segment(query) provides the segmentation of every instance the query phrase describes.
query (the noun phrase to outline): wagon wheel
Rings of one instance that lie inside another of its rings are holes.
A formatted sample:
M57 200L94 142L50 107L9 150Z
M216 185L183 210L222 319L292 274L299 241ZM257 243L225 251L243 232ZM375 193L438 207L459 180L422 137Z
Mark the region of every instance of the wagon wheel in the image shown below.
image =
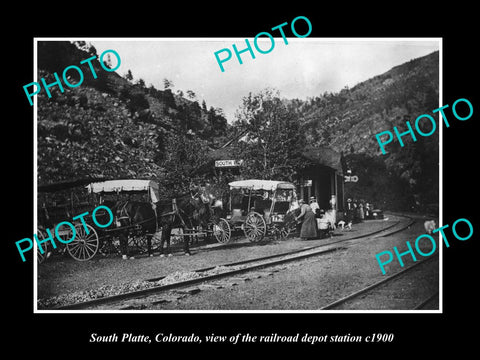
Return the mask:
M98 240L100 240L100 244L98 252L104 256L115 255L121 254L120 250L119 239L112 236L110 232L104 232L103 236Z
M161 238L161 233L158 234L156 233L151 234L151 233L142 232L142 233L132 235L128 242L129 246L133 247L141 254L145 253L146 255L148 252L148 244L149 238L151 243L151 252L152 254L160 248Z
M153 234L150 236L152 236L151 243L152 249L152 253L153 253L160 250L161 248L162 231L160 229Z
M147 235L146 233L133 233L128 236L128 247L131 248L140 253L146 253L148 248L147 243L148 242Z
M266 233L266 223L263 217L259 213L255 212L250 212L247 216L243 225L243 230L247 238L252 242L256 242L261 241L264 237Z
M231 231L229 223L224 219L220 218L218 222L213 224L213 234L218 242L221 243L225 244L229 242L231 237Z
M88 235L82 223L75 226L76 235L73 241L67 244L67 250L71 257L79 261L84 261L89 260L94 257L97 252L99 248L99 241L98 234L92 226L85 224L89 231Z
M47 259L48 255L48 248L47 243L41 243L41 245L39 246L37 242L37 263L40 264L44 262ZM40 241L44 240L46 236L45 237L45 233L43 230L39 229L37 233L37 236ZM40 247L42 248L43 252L43 255L40 251Z
M285 225L283 226L281 226L278 230L278 240L282 241L286 239L289 235L291 230L289 226Z

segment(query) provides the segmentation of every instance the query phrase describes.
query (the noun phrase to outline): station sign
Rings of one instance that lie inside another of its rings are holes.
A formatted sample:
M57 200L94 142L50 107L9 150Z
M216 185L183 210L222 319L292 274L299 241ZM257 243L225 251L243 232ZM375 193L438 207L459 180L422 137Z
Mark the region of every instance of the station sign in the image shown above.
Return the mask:
M242 165L243 161L244 160L218 160L216 161L215 162L215 167L219 168L230 167L238 167Z
M353 176L347 175L348 176L344 176L344 181L347 182L358 182L359 179L358 176L354 175Z

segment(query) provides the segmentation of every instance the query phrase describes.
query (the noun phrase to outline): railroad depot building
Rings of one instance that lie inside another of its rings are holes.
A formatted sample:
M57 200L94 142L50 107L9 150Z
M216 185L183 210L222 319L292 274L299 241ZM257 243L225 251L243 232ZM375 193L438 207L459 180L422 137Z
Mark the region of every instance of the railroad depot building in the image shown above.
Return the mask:
M321 209L332 209L342 212L344 209L344 182L343 171L341 161L341 154L331 149L324 147L318 147L308 146L303 152L303 156L308 160L311 165L298 174L298 181L297 186L298 196L306 201L312 196L315 197Z
M342 213L344 209L344 181L341 157L341 154L331 149L324 147L319 147L307 146L304 150L302 154L309 165L305 169L298 173L294 182L297 187L297 197L303 199L308 203L311 196L315 197L321 209L332 209L337 210L337 213ZM233 180L241 180L241 167L246 165L239 154L235 154L227 147L213 151L207 155L210 161L208 163L209 169L217 179L221 179L226 176Z

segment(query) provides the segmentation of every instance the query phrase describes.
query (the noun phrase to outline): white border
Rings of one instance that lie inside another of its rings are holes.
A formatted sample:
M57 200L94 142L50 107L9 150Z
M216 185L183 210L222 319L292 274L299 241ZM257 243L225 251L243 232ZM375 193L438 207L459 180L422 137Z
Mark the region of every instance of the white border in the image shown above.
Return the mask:
M64 314L78 313L83 314L91 313L98 314L112 313L117 314L200 314L239 314L243 313L262 314L354 314L360 313L387 314L403 313L424 314L443 314L443 249L439 238L439 310L433 310L38 310L37 305L37 279L38 275L37 268L37 251L33 251L34 269L33 273L34 279L33 284L34 288L33 307L35 314L49 313ZM33 38L34 56L33 81L37 83L37 64L38 58L37 41L159 41L231 41L244 40L244 38L178 38L174 37L166 38L142 38L66 37L40 37ZM408 42L423 41L438 41L439 49L439 107L443 106L443 38L439 37L428 38L390 37L360 38L295 38L287 37L288 41L343 42L359 42L363 41L376 42L404 41ZM443 226L443 129L439 115L439 219L440 227ZM33 181L34 207L34 229L37 229L37 119L37 99L34 97L34 129L33 133L34 139L34 177Z

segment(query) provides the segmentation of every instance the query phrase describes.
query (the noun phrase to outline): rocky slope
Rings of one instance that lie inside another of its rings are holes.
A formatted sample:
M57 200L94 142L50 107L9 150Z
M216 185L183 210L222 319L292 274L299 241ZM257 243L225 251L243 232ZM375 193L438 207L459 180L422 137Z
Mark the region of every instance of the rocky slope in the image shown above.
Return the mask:
M397 141L387 146L388 154L382 155L375 137L377 133L387 130L392 131L395 125L400 129L406 129L406 121L413 123L420 114L431 114L438 121L438 116L431 111L439 107L439 53L435 52L426 56L409 61L373 78L361 83L350 89L346 88L335 94L327 93L304 102L296 100L291 102L303 116L304 121L303 128L307 135L308 141L315 145L328 146L344 154L347 167L361 178L357 184L346 184L346 189L350 196L368 198L394 208L419 208L438 202L438 186L439 136L438 129L433 135L426 137L417 136L418 140L414 143L404 136L405 146L401 148ZM427 125L425 131L431 130Z
M234 126L229 126L219 110L199 104L194 97L186 98L168 88L161 90L146 86L139 78L136 83L115 73L103 70L97 59L91 62L99 78L94 79L84 63L84 82L76 88L65 87L63 94L56 85L50 89L52 97L48 98L44 90L37 95L38 107L37 137L38 157L38 183L42 184L87 177L136 178L153 178L165 184L164 188L170 188L168 184L188 183L193 169L208 152L224 143L235 130ZM402 147L397 144L388 145L388 155L382 155L375 138L376 133L398 126L402 130L407 120L414 121L419 114L429 113L438 106L439 53L435 52L396 67L385 73L336 93L328 93L303 101L295 99L285 101L299 119L309 145L333 148L344 155L344 166L360 177L357 184L346 183L346 195L370 200L386 208L403 208L422 207L438 201L438 132ZM95 49L79 43L45 41L38 44L38 78L45 78L48 83L54 82L53 73L62 74L64 68L93 56L98 56Z
M204 102L202 108L195 99L188 99L172 93L171 89L159 90L152 87L146 88L143 81L132 82L113 72L103 70L98 60L91 61L98 78L93 78L87 64L79 65L81 60L97 55L95 49L87 46L65 42L44 41L38 43L38 78L45 78L47 85L54 82L53 72L57 72L60 78L65 67L74 64L79 66L84 71L84 81L78 87L70 88L64 85L64 93L56 86L50 87L51 99L43 89L37 96L38 106L37 138L38 154L38 183L42 184L85 177L142 178L156 178L165 172L162 161L165 157L168 139L173 139L175 135L188 133L194 135L199 147L206 149L223 140L227 126L226 119L213 108L207 109ZM70 78L69 82L74 83L79 79ZM75 76L75 71L71 71L67 74Z

